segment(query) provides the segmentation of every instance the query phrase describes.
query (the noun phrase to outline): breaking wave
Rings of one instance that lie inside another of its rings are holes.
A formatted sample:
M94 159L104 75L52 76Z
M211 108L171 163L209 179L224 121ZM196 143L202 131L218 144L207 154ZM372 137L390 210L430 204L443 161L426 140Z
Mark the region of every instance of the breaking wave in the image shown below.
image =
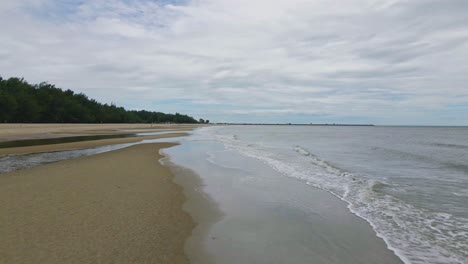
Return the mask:
M284 153L266 145L258 143L248 143L241 140L235 135L218 135L215 130L207 130L219 141L223 143L227 149L234 150L247 157L254 158L261 161L285 176L303 180L306 184L329 192L347 203L350 211L368 222L376 232L386 243L389 248L406 263L468 263L468 249L467 245L468 231L468 220L445 213L439 213L415 207L383 191L391 185L383 181L372 180L364 175L356 175L343 170L316 156L310 150L298 145L291 146L292 153L297 154Z

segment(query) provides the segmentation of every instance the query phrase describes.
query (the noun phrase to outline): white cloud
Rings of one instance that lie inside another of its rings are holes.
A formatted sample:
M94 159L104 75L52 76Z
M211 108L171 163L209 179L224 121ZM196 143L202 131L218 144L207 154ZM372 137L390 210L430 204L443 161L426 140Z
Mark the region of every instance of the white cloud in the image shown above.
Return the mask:
M135 106L137 101L142 106L154 107L161 100L187 99L187 109L212 120L229 118L237 121L243 117L235 114L262 114L258 121L265 115L288 114L293 121L295 114L321 114L344 120L348 117L361 117L375 122L414 123L424 116L424 122L440 123L444 121L429 118L431 111L445 111L468 119L468 113L451 111L451 106L468 104L468 64L468 4L461 0L425 0L401 1L352 0L348 1L294 0L195 0L181 4L147 0L133 1L73 1L21 0L0 2L0 14L4 22L0 39L0 72L4 77L23 76L31 82L50 81L58 86L84 92L102 101ZM219 108L215 116L212 109L213 105ZM150 110L173 110L156 108Z

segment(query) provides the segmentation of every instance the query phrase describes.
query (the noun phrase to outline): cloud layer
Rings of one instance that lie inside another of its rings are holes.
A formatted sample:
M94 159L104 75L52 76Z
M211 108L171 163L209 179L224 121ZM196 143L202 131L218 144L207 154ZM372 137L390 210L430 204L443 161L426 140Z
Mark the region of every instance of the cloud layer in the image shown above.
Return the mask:
M282 122L358 122L382 124L468 124L468 2L463 0L323 0L195 0L191 1L107 0L57 1L45 0L0 1L0 13L3 22L0 37L0 73L3 77L22 76L32 82L48 81L62 87L85 93L103 102L113 102L130 108L190 113L213 121Z

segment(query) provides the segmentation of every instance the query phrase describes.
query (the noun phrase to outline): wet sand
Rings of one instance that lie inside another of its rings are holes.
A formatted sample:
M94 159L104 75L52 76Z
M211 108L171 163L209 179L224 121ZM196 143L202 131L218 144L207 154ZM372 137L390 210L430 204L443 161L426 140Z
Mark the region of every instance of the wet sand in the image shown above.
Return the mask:
M186 252L192 263L319 263L323 264L340 263L370 264L375 263L402 264L402 262L386 245L367 222L351 213L344 202L331 194L279 173L266 164L225 149L224 145L213 141L191 141L162 151L170 157L170 162L163 160L166 165L178 165L173 169L176 183L181 184L188 198L185 208L197 224L186 244Z
M194 224L189 215L182 210L185 199L181 188L172 181L173 177L169 169L158 162L160 149L175 146L169 142L138 145L115 151L45 165L0 175L0 263L186 263L187 259L184 253L184 242L191 234Z
M42 145L21 147L9 148L0 148L0 156L5 155L10 155L27 154L45 152L61 151L65 150L82 149L103 146L118 144L139 142L143 140L166 138L186 136L188 133L172 133L168 132L167 134L156 135L152 136L144 136L125 138L117 138L75 142L56 144Z
M4 141L28 139L52 138L69 136L86 135L115 134L129 133L124 130L131 130L145 132L172 129L180 131L183 130L191 130L195 127L201 125L183 124L0 124L0 141Z

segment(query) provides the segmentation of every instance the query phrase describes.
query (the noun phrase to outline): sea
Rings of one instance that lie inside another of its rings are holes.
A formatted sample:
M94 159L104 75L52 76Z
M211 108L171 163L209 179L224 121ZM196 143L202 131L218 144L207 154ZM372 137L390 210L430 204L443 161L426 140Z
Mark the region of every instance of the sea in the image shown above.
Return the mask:
M211 220L198 219L199 227L198 237L192 239L192 244L203 244L208 258L217 263L468 263L468 127L337 126L261 125L229 125L198 128L189 137L181 138L179 146L163 150L168 163L182 167L199 177L202 182L197 190L199 194L214 203L219 214ZM191 256L195 263L203 263L204 259L193 252ZM189 204L186 210L193 213L197 206Z

